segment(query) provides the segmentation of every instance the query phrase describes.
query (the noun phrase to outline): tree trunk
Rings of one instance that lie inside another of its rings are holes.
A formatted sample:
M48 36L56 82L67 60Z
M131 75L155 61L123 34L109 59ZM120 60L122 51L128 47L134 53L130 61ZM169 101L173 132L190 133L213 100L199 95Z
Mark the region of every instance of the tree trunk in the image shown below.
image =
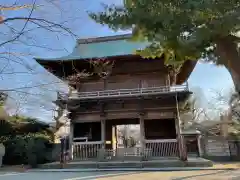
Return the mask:
M231 76L237 93L240 94L240 57L237 49L237 45L233 40L233 38L229 36L229 37L220 38L216 41L217 43L217 47L216 52L220 59L219 60L220 64L222 64L226 67L229 72Z

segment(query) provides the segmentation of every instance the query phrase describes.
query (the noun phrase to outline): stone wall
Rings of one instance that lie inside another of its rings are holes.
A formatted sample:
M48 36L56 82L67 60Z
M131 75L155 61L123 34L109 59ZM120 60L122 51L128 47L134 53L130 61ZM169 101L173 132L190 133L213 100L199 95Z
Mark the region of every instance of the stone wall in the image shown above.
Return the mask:
M206 142L205 147L205 152L206 152L208 156L230 156L229 145L227 140L210 139L209 138Z
M237 158L234 157L233 159L232 155L232 151L231 153L230 148L229 140L225 139L221 137L217 137L207 138L205 136L203 143L203 150L204 154L203 156L208 159L215 161L231 161Z

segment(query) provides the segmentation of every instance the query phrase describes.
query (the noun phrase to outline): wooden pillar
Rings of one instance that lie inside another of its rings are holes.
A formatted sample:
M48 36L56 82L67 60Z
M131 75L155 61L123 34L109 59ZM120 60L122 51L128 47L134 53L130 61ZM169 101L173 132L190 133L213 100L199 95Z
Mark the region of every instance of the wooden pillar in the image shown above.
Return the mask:
M202 147L201 138L203 137L200 135L197 136L197 140L198 148L199 156L202 157L204 153Z
M103 144L102 148L105 149L106 137L106 116L105 115L101 115L101 140L103 143Z
M179 149L179 155L181 160L183 161L187 161L187 154L186 145L184 141L184 138L182 134L181 124L179 110L179 105L178 98L177 94L175 95L176 107L175 124L176 128L176 132L178 141Z
M140 127L140 139L141 151L143 154L145 147L145 135L144 120L144 113L140 113L139 115Z
M187 155L186 148L183 135L182 136L180 125L180 120L178 114L175 118L175 122L176 132L178 142L179 152L180 159L183 161L187 161Z
M73 136L74 128L74 124L71 120L70 122L70 126L69 135L69 156L70 160L73 160L73 142L74 134Z

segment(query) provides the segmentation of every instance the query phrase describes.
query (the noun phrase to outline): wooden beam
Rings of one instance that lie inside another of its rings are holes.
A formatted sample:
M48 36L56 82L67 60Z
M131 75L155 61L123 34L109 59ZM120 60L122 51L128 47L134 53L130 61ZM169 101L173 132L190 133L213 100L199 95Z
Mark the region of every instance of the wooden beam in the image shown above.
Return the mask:
M144 107L143 112L148 111L156 111L163 110L167 112L169 111L173 111L176 112L176 107L160 107L156 108L145 108ZM138 112L141 110L139 109L133 108L135 109L127 109L121 110L123 109L109 110L104 110L104 113L108 113L109 112L113 113L114 111L114 113L117 112L115 113L120 112ZM101 113L103 111L98 110L98 111L79 112L75 112L75 113L80 115L83 114Z
M73 136L74 130L74 125L72 121L70 121L70 127L69 142L69 155L71 160L73 160L73 138L74 134Z
M144 153L145 145L145 132L144 121L144 117L145 113L141 112L139 112L139 117L140 131L140 139L141 153L143 154Z

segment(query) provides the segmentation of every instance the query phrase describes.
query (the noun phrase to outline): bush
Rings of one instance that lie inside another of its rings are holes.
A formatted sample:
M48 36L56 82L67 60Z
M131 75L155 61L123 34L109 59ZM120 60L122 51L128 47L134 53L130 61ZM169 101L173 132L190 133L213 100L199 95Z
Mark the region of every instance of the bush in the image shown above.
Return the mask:
M35 119L18 116L13 116L8 119L4 121L0 125L0 140L5 146L6 152L3 158L3 163L7 165L11 165L28 164L34 166L38 164L44 163L48 162L52 160L52 152L53 146L51 142L53 133L46 124L40 122Z
M49 143L47 139L42 137L34 137L32 138L28 138L27 140L27 144L26 153L27 163L35 167L38 163L39 164L45 163L49 161L51 157L49 157L50 151L51 153L51 148L48 148L47 145Z
M29 134L27 135L21 135L13 137L7 137L9 138L3 137L6 139L3 141L3 145L4 143L6 149L6 153L4 157L3 158L3 164L11 165L22 164L28 164L33 166L34 168L38 164L47 163L45 162L50 162L51 160L52 145L48 137L40 134L36 135L37 134Z

